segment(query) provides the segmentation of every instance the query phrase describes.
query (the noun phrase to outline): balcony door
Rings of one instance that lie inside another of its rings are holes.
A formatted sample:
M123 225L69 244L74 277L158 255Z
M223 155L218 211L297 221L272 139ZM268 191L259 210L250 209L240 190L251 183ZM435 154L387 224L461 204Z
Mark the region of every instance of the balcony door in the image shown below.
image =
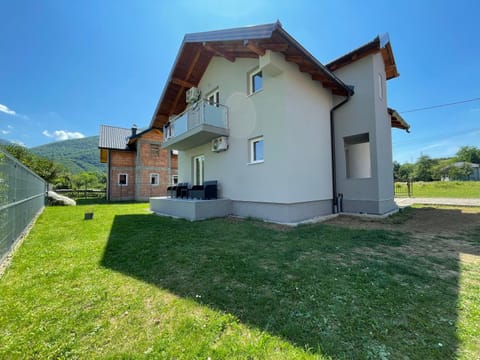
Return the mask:
M203 185L204 179L204 165L205 159L204 155L198 155L200 156L195 156L193 159L193 181L194 185Z

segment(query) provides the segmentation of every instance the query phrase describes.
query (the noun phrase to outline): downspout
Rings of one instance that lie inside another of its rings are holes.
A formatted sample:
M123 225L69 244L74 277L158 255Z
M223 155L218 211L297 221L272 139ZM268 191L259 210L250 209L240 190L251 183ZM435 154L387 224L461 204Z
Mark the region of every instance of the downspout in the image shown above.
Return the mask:
M336 181L336 163L335 140L334 116L334 111L336 110L348 102L353 94L352 90L343 101L333 107L330 111L330 121L331 151L332 173L332 213L338 213L338 201Z

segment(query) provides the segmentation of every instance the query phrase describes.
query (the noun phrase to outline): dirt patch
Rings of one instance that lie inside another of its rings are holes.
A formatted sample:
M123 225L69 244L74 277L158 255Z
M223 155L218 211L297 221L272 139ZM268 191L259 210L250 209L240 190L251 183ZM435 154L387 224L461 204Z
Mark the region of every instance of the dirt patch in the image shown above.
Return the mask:
M471 234L480 229L480 208L448 207L421 207L409 209L404 213L396 214L386 219L376 219L361 217L341 215L325 222L326 224L357 229L381 229L401 232L409 235L409 241L404 245L396 249L399 253L410 256L429 257L446 260L458 260L459 254L469 254L477 259L480 254L478 247L471 240ZM444 268L446 278L450 275ZM359 252L373 250L359 249ZM379 247L375 252L382 251Z
M337 217L324 222L328 224L360 229L383 229L404 232L408 232L414 234L430 234L441 235L450 237L453 234L460 234L473 231L475 229L480 227L480 209L476 208L450 207L445 208L422 207L408 210L408 215L398 214L393 215L393 217L385 219L376 219L343 215ZM399 221L395 221L396 216Z

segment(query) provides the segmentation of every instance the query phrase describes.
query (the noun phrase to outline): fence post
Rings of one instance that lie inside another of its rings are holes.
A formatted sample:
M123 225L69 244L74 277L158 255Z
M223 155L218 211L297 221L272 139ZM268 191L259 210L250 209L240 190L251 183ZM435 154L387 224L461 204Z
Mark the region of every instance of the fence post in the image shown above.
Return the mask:
M412 197L411 186L411 179L407 179L407 185L408 197Z

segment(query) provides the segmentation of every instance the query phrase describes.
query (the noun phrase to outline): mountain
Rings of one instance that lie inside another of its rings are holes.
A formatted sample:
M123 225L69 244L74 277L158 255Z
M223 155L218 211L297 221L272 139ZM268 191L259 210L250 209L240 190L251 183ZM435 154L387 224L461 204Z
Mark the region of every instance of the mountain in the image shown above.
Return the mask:
M11 143L12 142L2 139L0 139L0 145L10 145Z
M100 163L98 146L99 136L93 136L80 139L76 139L60 141L47 144L29 149L34 153L62 164L71 172L75 174L82 172L91 172L89 171L105 173L106 171L106 164Z

